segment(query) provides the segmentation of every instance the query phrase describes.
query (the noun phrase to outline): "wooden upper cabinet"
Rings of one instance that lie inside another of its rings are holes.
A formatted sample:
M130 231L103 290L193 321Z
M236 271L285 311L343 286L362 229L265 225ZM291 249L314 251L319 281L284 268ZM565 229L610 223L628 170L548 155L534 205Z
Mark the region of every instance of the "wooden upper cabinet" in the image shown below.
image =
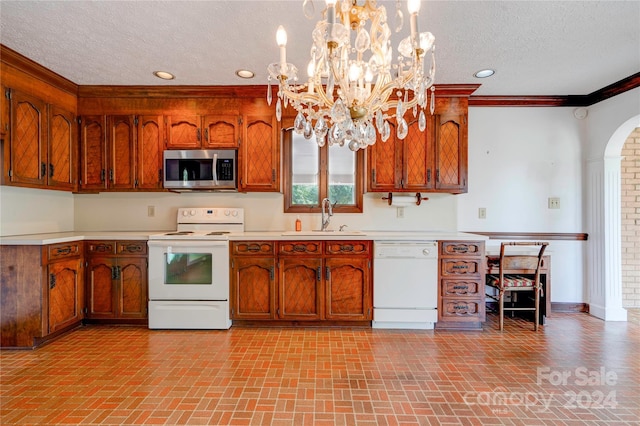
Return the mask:
M15 90L8 90L6 96L10 98L10 131L8 175L10 183L19 184L26 184L32 186L45 186L48 169L47 162L47 141L46 108L45 102L37 98Z
M106 129L106 118L102 115L84 116L80 118L80 154L81 158L80 163L81 176L79 185L81 190L101 190L107 188L107 181L106 176L107 170Z
M391 135L387 141L383 142L378 134L376 143L366 149L369 173L368 186L370 191L379 192L392 192L397 190L397 184L400 180L402 167L402 152L399 148L402 142L396 140L396 130L395 123L389 123L391 128Z
M436 188L442 190L457 193L467 192L468 145L467 128L467 115L458 113L447 113L435 116L435 146Z
M54 105L50 105L49 108L48 133L49 137L48 154L48 185L62 189L69 190L75 190L77 182L77 127L74 114Z
M280 144L277 135L277 122L274 114L266 114L262 115L244 115L243 120L243 135L240 148L239 160L240 168L240 191L270 191L277 192L280 188L279 172L280 168Z
M163 160L164 140L163 121L162 116L146 116L144 115L137 118L137 137L136 158L135 162L136 170L136 188L141 189L159 189L163 187Z
M201 127L202 117L199 115L170 115L165 117L167 137L167 149L197 149L201 148L202 142L202 131Z
M114 189L130 189L134 187L134 155L135 151L134 147L135 141L134 137L135 123L135 116L108 116L108 177L107 187Z
M202 148L206 149L229 148L237 148L239 145L240 131L239 132L240 117L236 115L206 115L203 119L204 136L202 140Z

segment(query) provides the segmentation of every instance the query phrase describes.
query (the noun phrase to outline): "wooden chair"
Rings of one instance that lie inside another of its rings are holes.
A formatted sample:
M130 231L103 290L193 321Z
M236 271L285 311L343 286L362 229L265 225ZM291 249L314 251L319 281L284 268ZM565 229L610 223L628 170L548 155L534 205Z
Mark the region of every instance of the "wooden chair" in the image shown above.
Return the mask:
M502 332L504 325L504 311L534 311L534 328L537 332L539 326L540 304L540 296L543 290L540 280L540 270L544 252L549 243L545 242L503 242L500 249L499 274L487 274L487 286L496 289L498 294L487 294L488 297L498 302L499 310L499 328ZM505 307L505 296L508 292L513 302L518 292L531 292L534 299L534 307L517 306L512 302L510 307ZM522 248L531 247L532 252L511 250L515 246ZM518 275L509 274L509 270L520 270ZM534 254L534 247L538 254Z

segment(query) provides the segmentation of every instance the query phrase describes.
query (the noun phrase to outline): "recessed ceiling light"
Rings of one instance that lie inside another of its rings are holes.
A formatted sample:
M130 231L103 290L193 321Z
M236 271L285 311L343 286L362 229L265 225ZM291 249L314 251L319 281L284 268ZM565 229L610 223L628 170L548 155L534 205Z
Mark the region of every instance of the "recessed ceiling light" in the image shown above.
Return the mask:
M484 70L477 71L474 75L474 77L479 78L486 78L491 76L495 74L495 70L491 69L482 69Z
M155 71L153 74L157 77L166 80L171 80L175 79L175 76L172 74L168 72L162 71Z
M250 79L254 77L256 75L252 71L244 69L241 69L236 71L236 75L242 78L246 79Z

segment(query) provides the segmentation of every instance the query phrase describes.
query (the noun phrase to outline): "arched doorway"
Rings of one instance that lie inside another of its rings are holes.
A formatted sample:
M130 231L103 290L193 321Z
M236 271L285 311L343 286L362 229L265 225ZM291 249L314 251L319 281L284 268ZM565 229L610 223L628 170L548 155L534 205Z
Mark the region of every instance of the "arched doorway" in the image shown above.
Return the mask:
M627 321L627 311L622 307L621 249L621 154L623 146L629 136L640 124L640 115L631 118L618 127L610 138L606 146L602 163L596 162L587 165L589 179L588 186L602 189L592 191L589 198L587 215L590 232L589 264L587 265L589 281L590 312L595 316L606 320L617 321Z

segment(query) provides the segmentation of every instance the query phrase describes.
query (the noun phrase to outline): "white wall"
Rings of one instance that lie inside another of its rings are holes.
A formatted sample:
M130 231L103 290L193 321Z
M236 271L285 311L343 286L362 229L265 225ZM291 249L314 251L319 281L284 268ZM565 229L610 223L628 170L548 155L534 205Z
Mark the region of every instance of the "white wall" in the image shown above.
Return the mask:
M529 107L508 108L494 107L470 107L469 112L469 192L458 196L458 229L462 231L572 233L585 232L582 220L582 163L581 122L573 116L573 109ZM583 270L586 243L578 241L551 241L546 253L551 254L552 280L551 301L556 302L579 303L588 301ZM560 197L560 209L548 209L548 197ZM501 240L489 240L486 251L498 251ZM478 208L486 208L486 220L478 217Z
M0 186L0 236L6 236L35 233L65 232L74 230L74 209L73 194L62 191L45 190Z
M104 193L75 195L75 229L79 231L130 230L168 230L175 229L177 207L243 207L245 211L246 231L270 231L293 230L297 214L283 214L283 194L261 193L241 194L215 193ZM421 206L409 206L404 208L405 218L396 218L396 208L388 206L381 198L387 194L365 194L364 214L333 214L330 229L336 229L344 223L352 230L456 230L456 197L448 194L428 194L429 200L423 202ZM303 224L303 230L320 229L320 213L299 214ZM148 206L154 206L155 214L153 218L147 216Z

